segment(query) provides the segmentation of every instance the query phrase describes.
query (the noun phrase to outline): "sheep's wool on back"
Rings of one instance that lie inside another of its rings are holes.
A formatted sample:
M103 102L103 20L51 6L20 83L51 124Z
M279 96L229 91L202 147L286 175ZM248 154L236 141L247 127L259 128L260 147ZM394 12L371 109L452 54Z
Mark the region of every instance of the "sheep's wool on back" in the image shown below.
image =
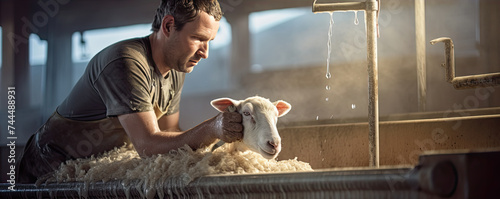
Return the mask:
M84 159L70 160L60 166L58 170L43 179L39 179L38 183L45 182L73 182L77 181L89 183L96 182L104 182L118 180L129 186L133 183L135 187L140 186L145 193L154 193L161 190L158 186L168 181L170 182L174 181L179 184L185 185L198 177L214 174L236 174L299 171L313 171L308 163L302 162L296 159L276 161L263 158L260 154L250 151L237 151L230 149L232 144L225 144L214 151L210 151L210 147L203 148L193 151L190 147L186 146L174 151L164 154L156 155L151 157L141 158L132 146L125 146L118 148L96 157L92 157Z

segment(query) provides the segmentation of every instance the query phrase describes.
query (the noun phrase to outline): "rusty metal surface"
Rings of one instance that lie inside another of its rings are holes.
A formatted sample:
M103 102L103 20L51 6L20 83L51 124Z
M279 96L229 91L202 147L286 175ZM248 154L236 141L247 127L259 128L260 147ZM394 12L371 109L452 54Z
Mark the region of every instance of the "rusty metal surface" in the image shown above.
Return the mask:
M452 83L455 89L468 89L480 87L486 87L499 86L500 84L500 73L489 73L491 74L472 75L468 76L456 77L453 79L451 83Z

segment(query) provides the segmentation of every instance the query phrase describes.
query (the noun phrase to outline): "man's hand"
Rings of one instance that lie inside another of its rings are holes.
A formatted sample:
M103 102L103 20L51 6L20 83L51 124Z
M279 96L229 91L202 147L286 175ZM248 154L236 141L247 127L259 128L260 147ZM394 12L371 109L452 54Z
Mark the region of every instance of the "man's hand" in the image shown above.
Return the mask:
M219 130L217 131L216 132L216 137L220 139L225 142L229 143L242 140L243 138L243 134L242 115L237 112L223 112L218 114L215 118L215 127Z

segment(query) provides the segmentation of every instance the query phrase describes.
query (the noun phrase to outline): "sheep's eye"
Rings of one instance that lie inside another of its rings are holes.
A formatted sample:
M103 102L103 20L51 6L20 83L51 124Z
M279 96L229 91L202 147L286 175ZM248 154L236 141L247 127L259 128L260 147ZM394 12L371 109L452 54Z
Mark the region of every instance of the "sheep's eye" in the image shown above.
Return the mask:
M244 111L243 114L245 116L250 116L250 113L248 111Z

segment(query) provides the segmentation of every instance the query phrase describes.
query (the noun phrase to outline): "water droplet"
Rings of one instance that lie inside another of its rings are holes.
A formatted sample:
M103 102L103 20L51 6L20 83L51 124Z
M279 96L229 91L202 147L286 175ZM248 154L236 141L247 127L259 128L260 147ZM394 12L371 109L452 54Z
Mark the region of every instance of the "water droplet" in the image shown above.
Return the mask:
M330 79L332 75L331 74L329 71L327 74L326 72L326 78L329 79Z
M353 103L351 106L352 109L355 109L356 107L355 103L354 105Z
M357 25L359 24L358 15L357 16L358 11L354 11L355 17L354 24Z
M328 84L326 87L326 90L330 90L331 88Z
M325 100L325 101L329 101L329 100L328 96Z
M333 18L333 12L331 12L330 15L330 24L328 34L327 53L328 51L327 58L327 65L326 78L329 79L331 78L330 70L330 66L331 50L331 41L334 21Z

